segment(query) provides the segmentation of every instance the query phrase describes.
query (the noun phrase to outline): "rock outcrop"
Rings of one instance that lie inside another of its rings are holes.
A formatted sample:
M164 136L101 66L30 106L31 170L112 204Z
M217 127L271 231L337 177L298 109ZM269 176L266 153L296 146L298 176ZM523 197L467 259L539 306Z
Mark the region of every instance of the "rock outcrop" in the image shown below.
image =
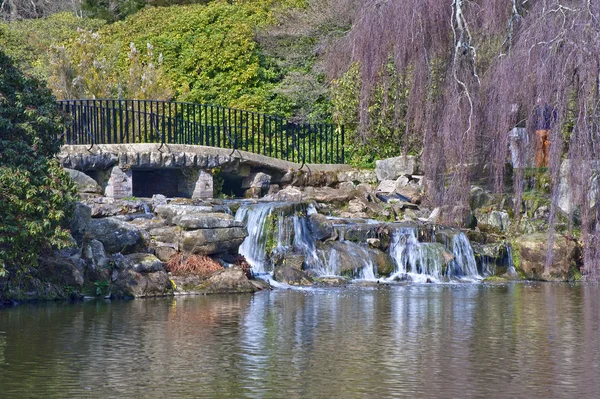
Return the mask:
M517 237L515 241L515 246L518 252L519 261L517 265L527 278L537 280L556 280L563 281L572 279L573 275L577 270L580 250L577 244L573 241L561 235L556 234L553 239L552 254L552 262L547 273L545 269L548 251L549 238L547 234L539 233Z

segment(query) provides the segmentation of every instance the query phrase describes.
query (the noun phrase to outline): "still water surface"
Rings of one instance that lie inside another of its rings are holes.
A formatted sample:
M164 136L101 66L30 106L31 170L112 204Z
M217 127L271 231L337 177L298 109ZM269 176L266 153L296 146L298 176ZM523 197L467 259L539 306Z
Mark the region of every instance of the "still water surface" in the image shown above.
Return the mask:
M478 397L569 398L600 398L600 287L596 285L538 284L480 285L431 285L341 289L283 290L247 295L218 296L102 302L36 304L0 310L0 398L170 398L228 397L237 398L382 398L403 397L436 398Z

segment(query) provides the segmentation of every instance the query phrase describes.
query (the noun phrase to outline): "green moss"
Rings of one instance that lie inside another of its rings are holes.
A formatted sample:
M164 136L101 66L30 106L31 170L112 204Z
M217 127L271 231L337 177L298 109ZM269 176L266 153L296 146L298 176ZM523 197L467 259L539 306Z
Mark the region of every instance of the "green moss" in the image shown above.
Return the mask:
M583 276L579 268L577 267L571 267L569 270L567 278L568 281L581 281L583 277Z
M510 243L512 250L511 252L513 265L518 275L523 279L528 279L527 275L524 272L521 268L521 256L518 250L518 246L516 245L516 241L514 241Z
M278 246L278 241L276 237L276 233L278 229L279 219L277 214L271 212L266 218L264 225L263 235L266 237L265 250L268 256L270 256L275 248Z

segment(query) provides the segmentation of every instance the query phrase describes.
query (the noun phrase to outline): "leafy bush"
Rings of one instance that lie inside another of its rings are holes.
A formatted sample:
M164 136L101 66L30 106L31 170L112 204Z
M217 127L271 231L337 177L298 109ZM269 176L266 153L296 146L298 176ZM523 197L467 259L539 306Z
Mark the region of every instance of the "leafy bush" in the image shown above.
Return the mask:
M79 18L70 13L58 13L45 18L16 21L10 23L0 22L0 48L13 59L17 67L25 73L35 75L38 79L46 80L50 72L49 52L53 46L58 46L80 35L78 30L95 31L104 25L106 21L86 18Z
M56 46L52 48L51 65L51 74L48 80L49 86L59 99L95 98L142 99L169 100L172 96L170 80L165 75L162 66L162 54L155 55L151 43L146 43L142 51L138 50L133 42L123 54L126 61L124 69L119 67L120 48L119 44L103 43L101 34L94 32L82 31L80 36L71 41L68 46Z
M171 91L176 100L223 105L252 110L258 110L285 115L289 107L287 102L273 93L273 87L281 77L276 67L267 64L254 38L255 30L272 22L270 5L274 1L249 1L237 2L215 1L205 5L197 5L166 7L147 7L122 21L106 26L96 32L98 36L92 39L89 33L82 33L80 38L70 40L65 51L70 63L63 68L59 68L52 73L54 81L61 81L65 69L78 65L81 60L90 65L97 66L82 79L93 86L100 82L109 90L118 85L123 86L127 81L131 63L128 54L132 43L138 49L145 49L150 42L154 54L161 55L164 74L158 78L158 82ZM98 97L92 88L89 93ZM75 73L71 80L79 75ZM97 80L92 74L98 74Z
M346 126L346 141L348 162L354 166L371 168L375 166L375 161L400 155L400 149L408 148L408 152L416 152L420 147L419 143L414 142L406 143L405 138L406 93L401 90L395 82L395 72L391 64L387 69L389 85L384 89L383 84L378 85L375 90L371 104L368 110L369 123L364 134L359 135L359 97L360 93L359 78L359 66L355 63L347 73L333 83L332 94L336 122Z
M59 150L59 144L57 139L62 131L62 120L55 103L55 99L47 88L43 87L38 80L26 77L14 66L10 58L0 51L0 274L4 275L7 270L30 267L37 265L37 255L54 247L63 247L69 245L71 239L68 231L61 227L62 222L70 215L75 198L75 187L68 175L53 157Z

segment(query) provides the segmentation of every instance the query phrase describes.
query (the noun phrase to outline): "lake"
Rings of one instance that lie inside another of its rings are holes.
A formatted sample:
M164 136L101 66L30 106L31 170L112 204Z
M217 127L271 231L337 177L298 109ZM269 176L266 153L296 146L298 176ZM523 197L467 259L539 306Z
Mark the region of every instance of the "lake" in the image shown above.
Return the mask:
M41 303L0 310L0 398L191 398L208 397L255 398L388 398L399 397L444 398L461 397L600 398L600 286L592 284L513 283L501 285L475 284L434 284L271 291L250 295L184 297L123 301L102 301Z

